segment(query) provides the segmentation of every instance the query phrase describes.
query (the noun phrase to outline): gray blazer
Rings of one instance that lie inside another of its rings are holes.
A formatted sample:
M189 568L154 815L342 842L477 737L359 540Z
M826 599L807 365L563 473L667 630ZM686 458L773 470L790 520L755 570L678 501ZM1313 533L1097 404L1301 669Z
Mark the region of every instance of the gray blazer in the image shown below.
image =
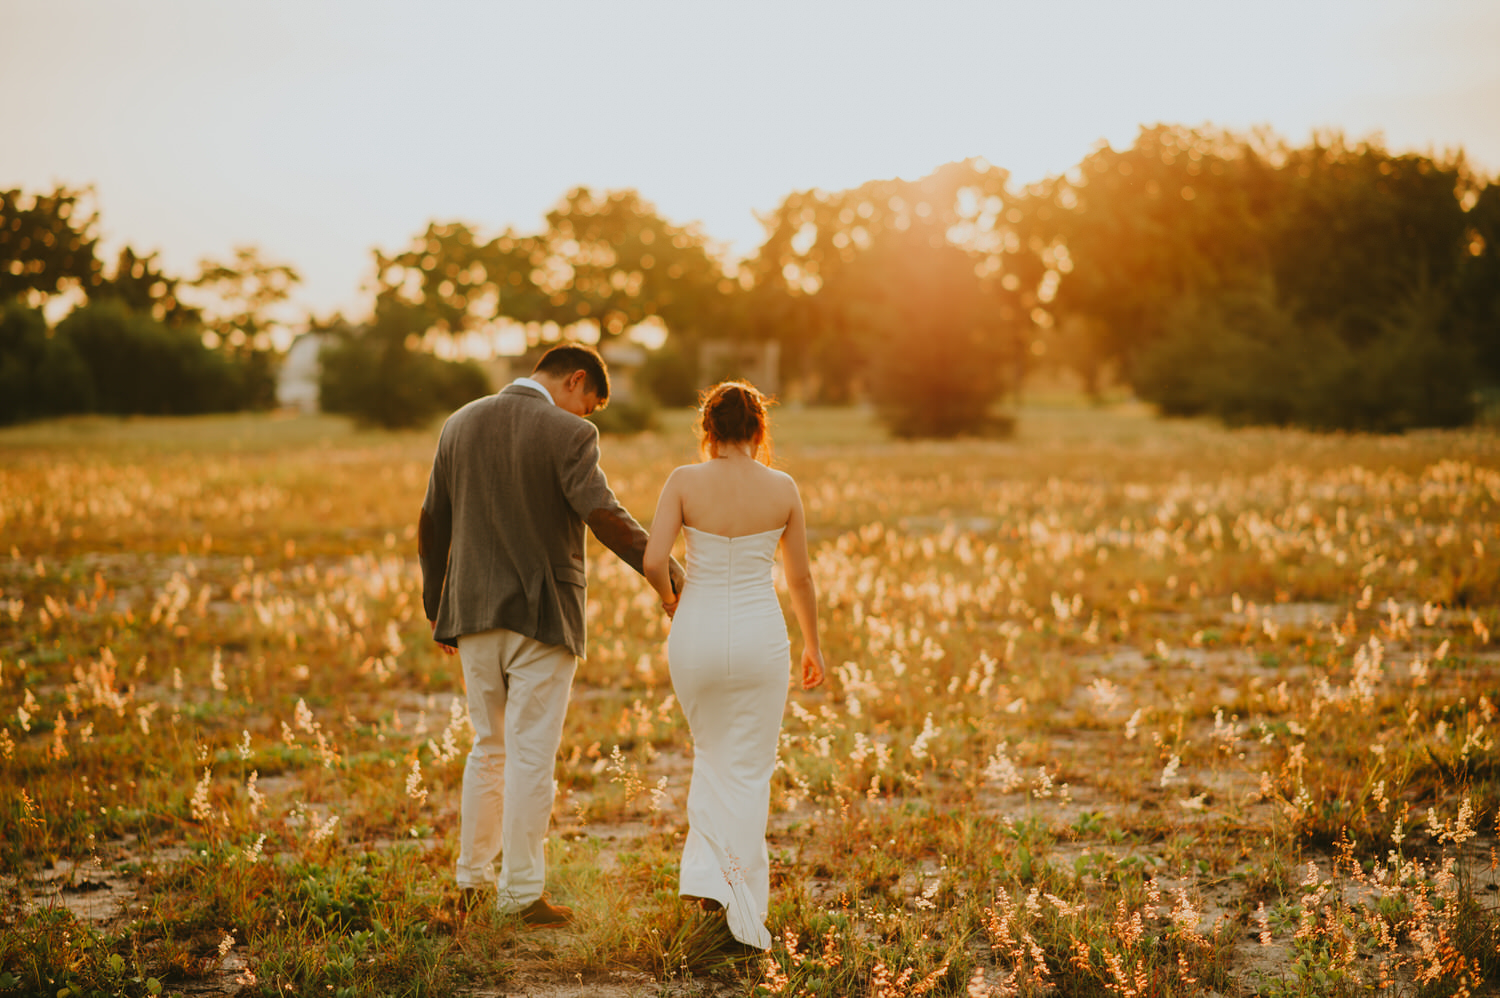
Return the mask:
M424 608L438 642L453 646L461 635L501 628L568 649L579 658L586 654L585 613L586 598L585 519L606 506L644 533L616 499L599 464L598 430L593 424L552 404L536 389L513 385L462 407L446 421L440 437L423 506L423 528L420 549Z

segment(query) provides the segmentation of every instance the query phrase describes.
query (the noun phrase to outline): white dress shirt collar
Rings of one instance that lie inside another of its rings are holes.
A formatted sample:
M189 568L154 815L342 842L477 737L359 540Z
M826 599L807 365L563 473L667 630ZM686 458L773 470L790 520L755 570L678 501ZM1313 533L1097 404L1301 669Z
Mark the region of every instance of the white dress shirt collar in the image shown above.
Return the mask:
M546 399L552 404L557 405L550 392L543 384L529 377L524 376L515 379L512 383L514 385L530 388L541 392Z

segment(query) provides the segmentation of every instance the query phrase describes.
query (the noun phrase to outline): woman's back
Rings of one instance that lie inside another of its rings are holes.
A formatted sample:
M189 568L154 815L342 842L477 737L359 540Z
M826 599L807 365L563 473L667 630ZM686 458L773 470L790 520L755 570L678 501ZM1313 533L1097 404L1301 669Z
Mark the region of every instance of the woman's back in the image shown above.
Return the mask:
M742 453L735 453L678 469L672 474L680 483L682 522L696 530L731 538L771 531L788 525L797 501L796 486L787 474L770 469Z

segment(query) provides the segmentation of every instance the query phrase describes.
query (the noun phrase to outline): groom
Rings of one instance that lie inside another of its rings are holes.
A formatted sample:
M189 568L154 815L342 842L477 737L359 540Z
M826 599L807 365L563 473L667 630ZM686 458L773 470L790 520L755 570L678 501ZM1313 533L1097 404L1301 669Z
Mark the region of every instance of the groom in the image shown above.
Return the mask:
M577 659L585 656L585 524L603 544L639 573L648 533L618 502L599 466L598 431L585 417L608 402L610 381L603 359L589 347L567 344L548 350L529 377L520 378L498 393L473 401L453 414L442 429L420 515L418 538L425 612L437 641L460 654L475 739L464 771L456 878L461 889L497 883L493 863L504 851L498 878L497 906L533 926L561 926L573 920L570 908L551 903L545 894L545 840L555 793L553 770ZM682 569L673 562L673 589L681 590Z

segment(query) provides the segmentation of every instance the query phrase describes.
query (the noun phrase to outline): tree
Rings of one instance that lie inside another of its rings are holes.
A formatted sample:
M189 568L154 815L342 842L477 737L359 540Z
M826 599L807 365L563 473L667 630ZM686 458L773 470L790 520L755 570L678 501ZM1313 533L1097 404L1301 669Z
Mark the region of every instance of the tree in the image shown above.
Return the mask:
M571 191L547 216L547 229L533 236L507 231L486 241L465 223L434 223L405 250L390 256L377 251L377 298L420 310L426 317L421 333L453 337L503 321L566 327L585 320L596 323L602 340L613 338L653 316L660 317L673 335L690 337L720 324L738 287L728 279L704 237L694 229L671 225L634 191L610 191L599 195L582 186Z
M96 255L98 238L94 231L98 213L92 210L92 189L73 190L59 185L51 194L35 194L25 204L20 189L0 191L0 300L54 295L73 287L88 291L95 286L100 268Z
M994 299L993 288L977 278L973 257L947 242L934 246L923 225L907 231L888 231L877 238L870 252L852 267L865 292L859 297L866 312L864 323L870 343L868 369L869 391L885 424L899 437L950 437L965 433L983 432L998 425L988 410L1007 388L1007 372L1018 346L1008 332L1002 304Z
M133 312L150 317L170 327L178 329L197 328L201 325L201 314L199 310L183 302L177 294L183 280L165 273L158 264L156 252L142 256L128 245L120 251L114 269L108 277L97 277L87 293L91 303L118 302Z
M1455 319L1462 327L1464 337L1474 351L1480 381L1493 392L1500 391L1500 180L1481 187L1477 183L1465 192L1468 209L1455 282L1454 301Z
M998 366L992 392L1015 387L1029 345L1032 316L1045 270L1038 248L1020 241L1010 226L1008 174L977 159L948 165L918 181L878 180L844 192L794 192L766 219L767 239L747 268L753 283L754 314L774 316L766 325L782 336L784 362L814 374L818 399L837 403L854 397L877 351L897 350L880 361L883 370L906 359L902 351L914 348L890 334L900 324L913 329L912 317L888 288L910 267L914 292L935 311L915 325L965 338L970 327L970 302L985 302L986 362ZM950 303L920 292L920 285L934 280L951 285L962 274L967 287Z
M1268 266L1262 231L1273 195L1259 143L1224 133L1160 125L1142 129L1132 148L1120 152L1103 143L1072 170L1030 190L1016 206L1018 235L1041 254L1054 275L1055 292L1047 306L1058 326L1078 340L1071 344L1073 360L1091 393L1098 395L1106 368L1115 368L1130 381L1138 354L1162 335L1164 321L1178 302L1187 297L1254 285Z
M291 265L267 262L253 246L236 247L232 262L218 262L208 258L200 262L199 275L188 284L208 293L214 301L201 311L205 330L205 343L232 356L242 371L247 407L259 409L272 408L276 400L276 374L279 358L275 351L274 331L282 327L273 311L285 302L302 278Z
M1345 340L1355 347L1380 335L1384 319L1398 304L1424 288L1450 291L1464 248L1467 221L1459 200L1463 166L1459 160L1436 161L1420 154L1392 155L1375 142L1349 143L1336 134L1318 138L1306 148L1289 150L1278 172L1278 195L1266 225L1268 258L1277 289L1303 319L1331 321Z

